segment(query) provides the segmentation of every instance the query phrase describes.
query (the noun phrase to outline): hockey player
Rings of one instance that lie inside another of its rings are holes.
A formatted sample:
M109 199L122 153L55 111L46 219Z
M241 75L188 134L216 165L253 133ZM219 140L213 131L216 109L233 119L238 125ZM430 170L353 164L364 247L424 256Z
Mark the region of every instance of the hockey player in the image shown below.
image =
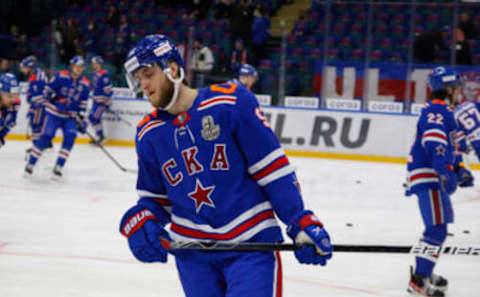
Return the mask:
M463 154L467 154L472 147L477 157L480 159L480 103L472 100L476 97L470 97L467 99L455 109L454 115L458 125L459 130L457 133L458 151ZM466 185L473 186L473 177L467 174L463 177L467 181L471 181Z
M231 80L227 82L229 82L241 85L250 90L253 86L257 80L258 75L254 67L248 64L242 64L242 65L239 70L238 77Z
M17 114L20 107L19 90L19 84L17 78L11 73L5 73L0 75L0 149L5 143L5 138L9 131L16 125Z
M428 82L432 92L431 99L422 110L421 114L418 120L415 141L411 149L408 162L407 195L416 194L425 228L419 244L423 247L432 249L439 248L445 240L447 235L447 223L453 223L453 211L450 199L450 195L457 189L457 173L461 175L463 173L460 169L461 158L456 154L455 141L457 125L450 104L454 103L458 93L457 85L459 78L456 72L446 67L438 67L428 76ZM448 282L444 277L434 274L433 270L439 254L423 254L416 257L416 264L415 271L411 271L411 278L409 283L408 290L412 295L442 297L447 287Z
M100 143L103 143L105 139L101 119L104 112L108 109L111 104L113 91L110 77L108 73L105 69L102 69L104 62L101 56L95 56L91 58L92 68L96 71L92 79L93 103L89 116L89 120L96 132L98 139L96 140Z
M20 70L28 79L29 84L26 95L26 99L30 106L27 116L29 120L29 124L31 129L32 141L39 140L41 129L45 116L45 110L44 106L45 101L43 97L43 92L47 79L46 75L41 69L37 67L37 61L35 56L29 56L20 61ZM51 142L47 147L52 147ZM31 152L29 148L28 152Z
M65 70L58 72L46 86L43 94L46 101L45 106L47 114L42 129L40 138L35 141L25 169L25 176L30 176L37 161L41 156L43 151L51 141L55 135L57 129L61 127L63 135L63 142L56 163L53 170L54 178L60 178L62 175L62 169L73 147L77 131L85 132L86 124L84 117L87 104L89 89L89 81L82 75L85 63L83 57L79 56L74 56L70 61L70 65L71 71Z
M288 226L287 233L297 243L308 242L315 246L305 246L294 253L300 263L325 265L332 252L329 235L312 211L305 210L294 171L260 108L254 95L242 86L228 83L197 89L190 88L185 82L183 62L175 45L164 35L148 35L129 51L125 65L129 85L136 92L140 87L156 109L139 123L136 136L139 172L137 182L138 202L124 214L120 224L120 232L127 237L129 246L134 256L142 262L167 262L167 251L158 236L178 241L278 242L283 240L275 215ZM204 296L258 297L281 296L282 284L279 252L229 252L177 251L174 255L185 295L189 297ZM170 233L164 229L169 222Z

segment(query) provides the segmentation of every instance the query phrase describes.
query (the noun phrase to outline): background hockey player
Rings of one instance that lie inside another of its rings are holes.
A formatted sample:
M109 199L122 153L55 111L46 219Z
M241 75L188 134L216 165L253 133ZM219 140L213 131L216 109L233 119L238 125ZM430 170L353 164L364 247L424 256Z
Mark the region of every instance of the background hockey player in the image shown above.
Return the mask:
M447 235L447 223L453 223L454 218L450 197L457 188L457 174L463 174L459 167L460 160L455 148L455 141L457 125L452 110L449 104L453 104L458 94L457 84L459 80L458 73L446 67L438 67L428 76L428 82L431 89L431 99L422 110L421 114L418 120L415 141L411 149L408 164L408 185L407 196L417 194L421 215L425 226L425 230L420 240L420 245L429 248L439 248L445 240ZM439 297L444 296L444 292L447 288L447 279L432 273L439 254L432 255L421 255L416 257L416 266L411 275L408 290L411 294L419 296L432 296Z
M101 143L104 142L105 138L102 125L102 116L104 112L108 109L111 104L113 91L112 90L112 85L111 80L109 74L106 70L102 68L104 62L101 56L94 56L91 60L92 67L95 72L92 79L93 104L89 116L89 120L93 127L96 133L97 141Z
M250 91L257 80L258 76L256 71L254 67L249 64L242 64L242 65L239 70L238 75L238 79L236 78L233 79L229 81L229 82L241 85L245 87Z
M5 138L11 129L15 126L17 118L17 114L20 107L19 90L19 84L17 78L11 73L7 73L3 74L0 74L0 149L5 143Z
M458 151L463 154L467 154L472 148L477 156L480 160L480 103L472 100L477 97L472 96L470 97L466 97L467 99L455 109L454 114L459 128L457 133ZM466 170L466 166L462 163L462 168L465 168L465 172L462 177L463 183L466 186L473 186L473 176Z
M159 236L177 241L197 241L279 242L283 240L275 215L288 226L288 235L296 242L309 242L316 247L305 246L294 254L301 263L326 265L332 250L328 233L311 211L305 210L294 171L267 122L254 95L242 86L228 83L197 89L188 88L184 80L183 62L175 45L164 35L148 35L129 52L125 65L128 83L134 91L142 90L156 109L139 123L136 137L139 171L137 182L137 191L140 197L136 205L129 209L121 219L120 232L128 238L129 247L136 258L143 262L167 262L167 252L160 243ZM254 297L281 296L281 264L278 252L183 252L175 252L177 268L186 297L209 296ZM171 222L169 235L163 227Z
M44 93L44 97L46 101L45 106L47 114L42 129L40 138L35 141L26 166L25 171L26 176L30 176L37 161L48 144L53 138L58 128L62 128L63 140L62 144L53 172L55 178L62 177L62 169L73 147L77 131L84 132L86 128L86 123L83 118L85 113L89 92L89 81L82 74L85 68L85 63L83 57L79 56L74 56L70 61L71 71L65 70L59 71L45 87Z
M28 88L26 94L26 99L30 106L27 116L28 116L31 133L32 141L38 140L40 136L42 126L45 116L45 101L43 97L43 92L45 85L47 82L47 78L43 70L37 67L37 62L35 56L29 56L20 61L20 70L28 80ZM52 146L51 142L48 147ZM26 151L30 152L31 148Z

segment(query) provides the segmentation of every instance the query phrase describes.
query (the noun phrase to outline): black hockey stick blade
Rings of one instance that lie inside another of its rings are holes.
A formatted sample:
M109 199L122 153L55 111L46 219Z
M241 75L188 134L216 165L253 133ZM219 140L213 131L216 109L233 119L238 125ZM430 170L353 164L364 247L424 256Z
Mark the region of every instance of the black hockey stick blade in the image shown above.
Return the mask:
M301 248L303 245L288 244L282 243L275 243L229 242L230 243L223 242L203 241L181 242L171 241L164 238L160 238L161 243L164 248L171 251L179 250L188 251L240 251L244 252L265 251L293 251ZM422 247L408 246L365 245L344 245L338 244L333 246L333 252L376 253L429 254L462 255L471 255L476 256L480 255L480 247L454 247L450 246L439 249L430 249Z

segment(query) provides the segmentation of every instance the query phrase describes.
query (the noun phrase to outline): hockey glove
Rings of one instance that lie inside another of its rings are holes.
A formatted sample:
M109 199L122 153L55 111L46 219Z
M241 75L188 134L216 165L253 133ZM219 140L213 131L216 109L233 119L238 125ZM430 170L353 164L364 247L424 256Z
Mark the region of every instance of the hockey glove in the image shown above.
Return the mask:
M149 210L137 205L128 210L122 218L120 226L120 232L128 238L129 246L134 256L139 260L143 262L167 262L167 251L162 246L159 240L159 236L169 239L169 235L156 219L153 213Z
M309 245L305 245L295 251L295 256L300 263L309 264L316 264L325 265L327 260L331 258L333 249L330 242L330 237L317 217L310 211L303 211L293 219L293 223L288 226L287 230L287 234L293 239L295 244L311 244Z
M454 193L456 191L457 185L457 175L454 170L452 166L446 166L443 172L436 171L439 174L441 189L450 195Z
M457 177L458 181L458 185L461 187L470 187L474 185L474 178L471 172L468 170L463 162L461 162L456 165L455 170Z

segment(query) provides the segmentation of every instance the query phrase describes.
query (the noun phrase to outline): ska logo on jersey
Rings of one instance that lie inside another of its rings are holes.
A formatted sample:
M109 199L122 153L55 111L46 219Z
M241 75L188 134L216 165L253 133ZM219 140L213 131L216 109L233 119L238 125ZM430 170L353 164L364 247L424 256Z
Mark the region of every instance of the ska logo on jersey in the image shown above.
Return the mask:
M209 115L202 117L202 128L201 132L202 138L208 141L212 141L218 138L220 134L220 129L219 125L215 125L213 117Z
M215 206L213 202L210 197L215 187L214 185L207 187L203 187L203 186L199 180L200 179L196 179L195 191L188 193L189 198L193 199L195 202L196 214L200 211L202 206L205 205L215 208Z

